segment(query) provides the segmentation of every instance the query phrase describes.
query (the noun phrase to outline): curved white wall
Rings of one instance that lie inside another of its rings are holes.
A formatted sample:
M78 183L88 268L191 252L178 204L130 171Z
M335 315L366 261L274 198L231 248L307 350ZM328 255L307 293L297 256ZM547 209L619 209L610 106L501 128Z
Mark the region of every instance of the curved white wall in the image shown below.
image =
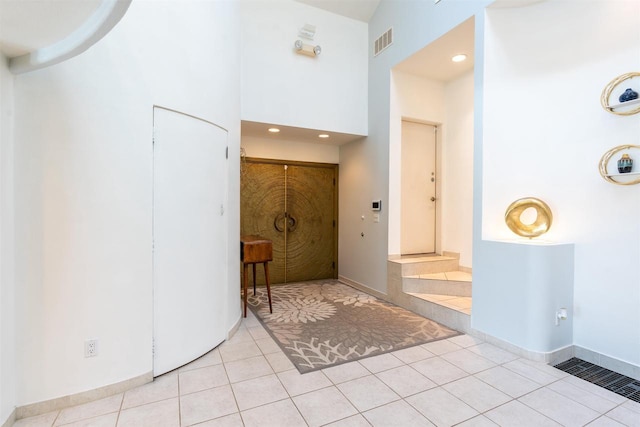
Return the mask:
M84 54L49 68L15 77L16 293L17 339L16 404L20 406L97 388L151 372L152 366L151 344L152 330L151 225L152 211L152 108L155 103L202 117L229 130L229 218L234 218L229 229L229 254L239 253L239 183L238 176L240 128L239 108L239 14L236 2L135 2L114 30ZM227 331L240 316L237 276L229 275ZM83 358L83 341L88 338L100 339L98 358ZM238 271L239 259L229 256L229 271Z
M81 24L76 29L61 40L49 45L20 56L12 57L9 61L10 70L15 74L31 71L53 65L78 55L85 51L111 31L124 15L130 5L131 0L102 0L94 12ZM45 9L42 4L34 9ZM22 16L31 16L26 13Z

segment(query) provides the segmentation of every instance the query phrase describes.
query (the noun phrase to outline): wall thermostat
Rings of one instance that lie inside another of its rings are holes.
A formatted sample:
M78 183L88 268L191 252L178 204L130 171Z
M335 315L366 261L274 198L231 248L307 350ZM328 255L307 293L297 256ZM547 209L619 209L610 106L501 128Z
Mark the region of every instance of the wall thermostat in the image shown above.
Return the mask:
M375 211L380 211L381 209L381 200L373 200L372 203L372 210Z

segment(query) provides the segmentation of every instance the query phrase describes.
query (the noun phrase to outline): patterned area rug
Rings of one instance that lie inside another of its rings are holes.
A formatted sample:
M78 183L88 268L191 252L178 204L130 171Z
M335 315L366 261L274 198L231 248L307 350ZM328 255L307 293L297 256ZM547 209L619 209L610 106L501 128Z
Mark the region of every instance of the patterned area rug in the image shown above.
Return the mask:
M266 288L259 287L255 296L249 291L249 307L300 372L304 373L355 360L455 336L460 333L442 325L334 280L323 280L271 286L273 314L269 313L269 308Z

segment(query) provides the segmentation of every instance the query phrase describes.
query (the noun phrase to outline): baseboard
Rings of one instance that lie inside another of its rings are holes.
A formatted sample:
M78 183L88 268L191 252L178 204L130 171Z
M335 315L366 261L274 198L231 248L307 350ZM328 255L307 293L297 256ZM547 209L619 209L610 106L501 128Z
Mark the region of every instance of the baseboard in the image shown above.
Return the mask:
M581 359L607 369L634 379L640 381L640 366L611 357L577 345L570 345L548 352L537 352L521 348L510 343L477 330L471 330L470 334L489 343L527 359L536 361L552 365L556 365L574 357Z
M1 427L12 427L16 420L16 409L14 409L9 416L2 425Z
M442 256L458 259L459 261L460 257L460 253L448 251L442 251Z
M468 334L476 337L488 343L524 358L535 361L552 365L560 363L574 357L574 345L568 345L549 352L542 352L529 350L518 346L475 329L471 329Z
M242 322L243 317L242 316L242 311L240 315L240 316L235 323L230 329L227 334L227 340L231 339L233 336L238 330Z
M640 366L605 355L583 347L575 345L574 348L574 357L581 359L607 369L634 379L640 381Z
M351 286L355 288L368 293L376 297L384 300L388 300L388 295L376 290L356 281L350 279L343 276L339 275L338 280L343 283Z
M39 402L17 407L15 411L15 419L17 420L29 417L41 415L49 412L90 402L123 392L153 381L153 370L136 377L113 384L87 391L45 401Z
M472 269L471 267L459 266L459 271L466 272L464 273L472 274Z

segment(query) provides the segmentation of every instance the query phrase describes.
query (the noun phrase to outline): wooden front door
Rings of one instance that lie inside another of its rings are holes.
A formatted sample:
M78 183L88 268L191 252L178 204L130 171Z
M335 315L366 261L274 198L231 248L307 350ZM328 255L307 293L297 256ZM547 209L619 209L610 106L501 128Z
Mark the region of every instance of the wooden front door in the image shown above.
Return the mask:
M337 185L338 165L256 159L248 158L241 164L241 235L259 235L273 241L273 261L270 265L271 283L282 283L331 278L337 278ZM258 274L258 283L264 283L262 275Z

